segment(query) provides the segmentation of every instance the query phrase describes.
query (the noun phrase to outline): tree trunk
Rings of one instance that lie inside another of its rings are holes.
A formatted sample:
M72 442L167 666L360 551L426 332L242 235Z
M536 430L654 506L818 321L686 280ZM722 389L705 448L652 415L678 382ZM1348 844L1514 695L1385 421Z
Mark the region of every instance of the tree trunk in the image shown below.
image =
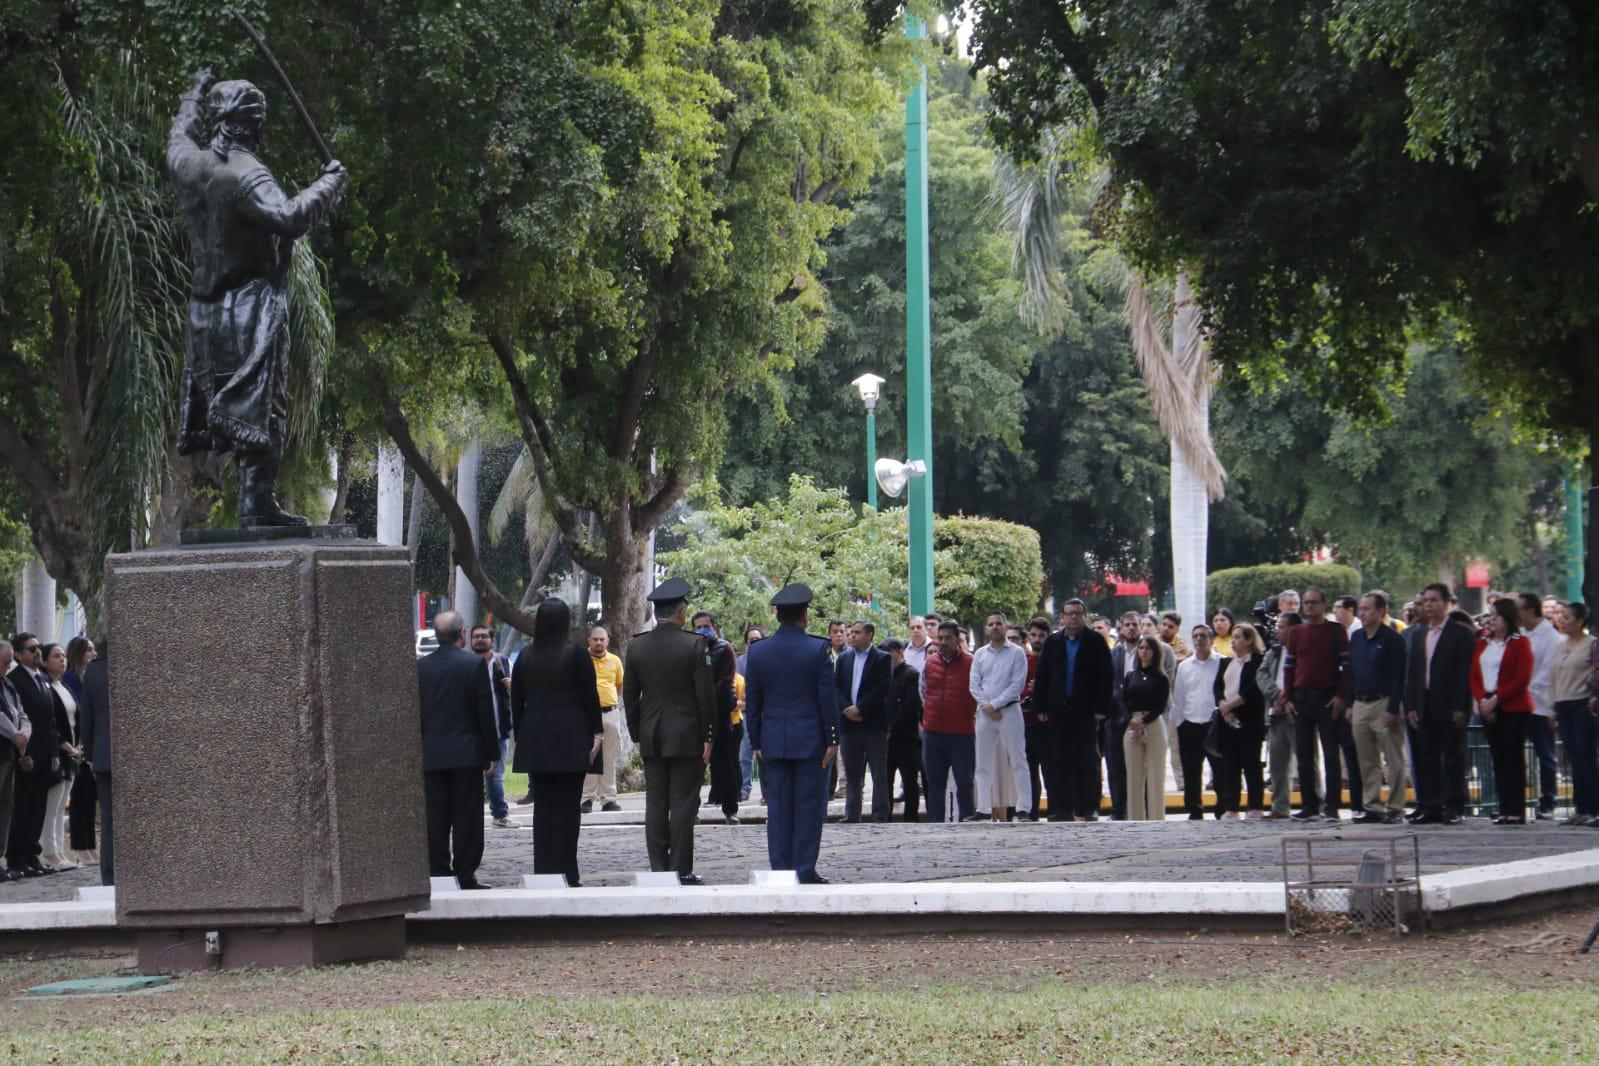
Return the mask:
M153 545L176 545L181 530L198 527L203 524L223 489L221 461L218 456L209 452L186 456L177 456L175 445L168 449L168 466L151 509L149 542Z
M379 446L377 464L377 503L376 540L381 545L401 545L405 543L404 530L405 504L405 466L400 452L391 442L383 441Z
M602 604L601 621L611 634L613 647L619 655L624 653L628 641L634 633L642 631L648 624L646 595L649 591L643 544L631 534L625 508L623 516L606 523L606 557L600 572Z
M540 599L539 592L548 578L549 571L562 539L558 532L548 538L540 554L535 558L530 559L530 577L520 605L524 610Z
M19 630L32 633L43 643L54 642L57 634L56 593L57 587L55 579L50 575L42 559L35 557L29 559L23 568L17 618Z
M345 433L335 458L335 493L329 516L329 525L337 525L344 523L350 489L353 479L353 434Z
M1583 586L1583 598L1590 608L1599 607L1599 320L1590 320L1579 333L1587 429L1589 438L1590 488L1587 494L1589 502Z
M1533 521L1530 525L1530 530L1540 599L1549 595L1550 587L1548 556L1546 547L1538 532L1537 522Z
M1170 515L1174 589L1177 611L1183 617L1185 630L1207 621L1207 602L1208 498L1205 486L1194 473L1175 437L1170 444ZM1187 352L1201 326L1199 308L1192 298L1186 272L1178 275L1175 297L1177 308L1173 319L1172 350L1174 354ZM1208 436L1209 382L1196 372L1191 386L1204 433Z
M479 542L478 484L481 461L481 446L476 440L468 444L459 461L457 468L456 499L469 525L471 548L475 552ZM465 618L468 625L475 624L478 619L477 593L470 580L458 566L455 571L453 592L455 608Z

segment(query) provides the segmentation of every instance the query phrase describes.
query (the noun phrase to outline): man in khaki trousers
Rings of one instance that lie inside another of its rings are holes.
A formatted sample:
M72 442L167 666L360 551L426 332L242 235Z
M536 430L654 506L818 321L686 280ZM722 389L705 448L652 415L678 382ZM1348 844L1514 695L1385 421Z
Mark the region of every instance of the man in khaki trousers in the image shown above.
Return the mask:
M1383 622L1388 606L1385 594L1371 591L1360 599L1357 610L1361 625L1350 641L1350 674L1353 699L1352 728L1361 776L1363 812L1353 819L1357 824L1398 823L1403 815L1407 782L1407 766L1401 708L1406 672L1406 650L1402 637ZM1387 802L1383 802L1382 793L1385 776L1389 786Z
M608 650L609 636L605 627L596 625L589 631L587 646L594 663L603 730L601 773L586 775L580 813L591 813L596 802L600 803L602 811L618 811L616 779L617 764L620 747L620 727L618 706L624 683L624 667L619 657Z

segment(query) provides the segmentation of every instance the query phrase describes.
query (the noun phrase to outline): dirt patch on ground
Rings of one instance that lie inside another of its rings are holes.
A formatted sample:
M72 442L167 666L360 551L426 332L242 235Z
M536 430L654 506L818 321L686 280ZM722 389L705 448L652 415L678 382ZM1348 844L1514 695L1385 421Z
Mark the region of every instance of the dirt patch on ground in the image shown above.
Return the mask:
M1374 990L1415 981L1489 983L1523 991L1592 988L1599 971L1599 952L1585 956L1575 953L1597 916L1592 911L1566 911L1500 925L1409 938L1296 938L1269 934L1045 935L960 934L857 937L667 938L534 944L415 947L404 962L344 966L315 971L250 971L184 976L175 988L142 995L44 1000L18 997L29 986L45 981L132 971L132 956L15 957L0 966L0 994L8 999L8 1027L135 1022L187 1014L240 1014L544 996L714 996L744 994L831 994L867 987L882 991L954 983L1021 988L1043 980L1088 984L1175 981L1197 982L1342 980L1369 983Z

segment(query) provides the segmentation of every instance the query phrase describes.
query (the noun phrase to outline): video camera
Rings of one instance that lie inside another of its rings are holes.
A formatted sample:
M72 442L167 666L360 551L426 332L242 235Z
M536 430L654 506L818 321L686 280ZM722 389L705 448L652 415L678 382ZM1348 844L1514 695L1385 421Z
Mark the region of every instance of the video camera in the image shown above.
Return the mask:
M1278 595L1273 595L1254 604L1251 610L1256 626L1264 644L1268 649L1276 645L1276 631L1280 612Z

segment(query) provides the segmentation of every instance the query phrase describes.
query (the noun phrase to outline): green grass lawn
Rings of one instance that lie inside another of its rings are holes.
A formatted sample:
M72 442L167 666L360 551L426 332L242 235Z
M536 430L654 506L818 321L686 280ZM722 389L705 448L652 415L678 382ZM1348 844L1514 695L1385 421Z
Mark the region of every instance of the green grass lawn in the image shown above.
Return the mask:
M1403 1061L1599 1061L1599 989L1530 996L1497 985L1374 988L1369 981L1209 984L1161 981L1091 985L1046 981L1004 993L962 985L771 996L517 998L514 987L499 1001L445 1002L248 1015L225 1010L105 1024L84 1016L74 1024L32 1028L0 1038L12 1062L492 1061L613 1063L1027 1063L1061 1061L1294 1061L1298 1062ZM6 1029L22 1022L12 1009Z

